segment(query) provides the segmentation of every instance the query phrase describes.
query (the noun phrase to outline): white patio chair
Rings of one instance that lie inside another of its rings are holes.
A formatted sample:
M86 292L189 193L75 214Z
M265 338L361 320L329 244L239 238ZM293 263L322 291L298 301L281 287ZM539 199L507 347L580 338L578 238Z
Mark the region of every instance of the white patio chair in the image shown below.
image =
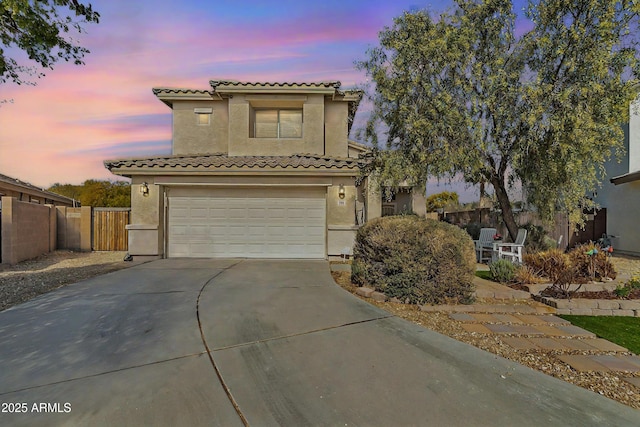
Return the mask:
M493 255L494 259L508 259L515 263L522 263L522 256L527 233L527 229L519 229L514 243L495 243L493 246Z
M496 228L482 228L480 231L479 239L474 241L477 261L481 263L485 261L491 260L492 256L494 237L496 234ZM485 255L488 253L488 256Z

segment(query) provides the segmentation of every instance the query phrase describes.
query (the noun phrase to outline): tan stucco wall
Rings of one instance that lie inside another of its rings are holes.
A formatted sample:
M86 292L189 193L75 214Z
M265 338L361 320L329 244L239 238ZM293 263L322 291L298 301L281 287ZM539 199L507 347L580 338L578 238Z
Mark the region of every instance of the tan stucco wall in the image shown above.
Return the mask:
M132 179L131 192L131 217L130 224L126 226L128 233L128 250L131 255L136 256L162 256L164 252L164 220L163 203L164 195L162 186L154 184L154 177L135 177ZM143 182L147 182L149 189L149 195L145 195L139 191Z
M418 187L414 187L412 191L412 209L414 214L421 216L426 216L426 202L425 189Z
M56 211L52 205L41 205L27 202L23 202L11 197L2 197L2 217L1 221L2 233L2 262L12 265L24 260L33 258L56 249Z
M218 101L183 101L173 102L173 154L179 155L184 154L226 153L228 146L229 118L228 99ZM194 108L212 108L209 125L198 125Z
M93 212L91 206L80 207L82 208L60 207L56 207L57 249L64 249L86 251L92 251L92 226Z
M302 104L303 112L303 138L278 139L274 138L250 138L250 119L252 103L262 106L267 104L268 96L258 102L255 95L250 97L250 101L246 99L244 95L237 95L229 100L229 143L228 152L230 156L251 155L287 155L307 153L324 155L324 96L320 94L311 94L304 97L305 101L298 101ZM285 105L290 106L290 102L279 101L278 98L274 98L273 105L278 106Z
M355 217L356 202L361 197L360 193L355 185L353 177L333 178L333 185L327 188L327 256L337 256L345 254L349 255L351 254L357 228ZM345 197L341 200L339 196L340 185L344 185Z
M349 156L348 141L348 127L347 123L348 113L348 104L344 102L335 102L328 100L325 103L325 155L337 157L345 157Z
M366 199L366 216L365 220L369 221L375 218L381 217L382 213L382 197L381 192L379 188L379 184L374 177L369 177L365 179L364 185L365 183L366 193L365 195Z
M356 189L352 178L334 178L332 185L327 190L327 225L347 225L351 226L355 225L355 211ZM341 183L344 187L345 191L345 195L344 199L339 199L339 191Z

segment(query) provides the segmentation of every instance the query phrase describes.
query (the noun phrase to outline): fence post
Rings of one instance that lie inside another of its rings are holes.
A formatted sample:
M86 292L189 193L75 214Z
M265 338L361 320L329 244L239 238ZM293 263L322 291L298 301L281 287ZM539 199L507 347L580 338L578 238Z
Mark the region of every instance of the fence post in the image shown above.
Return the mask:
M88 206L81 206L81 221L80 244L80 251L90 252L92 249L92 207Z
M2 258L1 262L12 265L17 263L17 254L15 250L15 246L17 238L17 227L13 226L13 224L15 213L15 206L14 202L15 198L4 196L2 198L2 221L0 226L2 227Z
M46 206L49 208L49 252L54 252L57 248L57 211L54 205L47 204Z

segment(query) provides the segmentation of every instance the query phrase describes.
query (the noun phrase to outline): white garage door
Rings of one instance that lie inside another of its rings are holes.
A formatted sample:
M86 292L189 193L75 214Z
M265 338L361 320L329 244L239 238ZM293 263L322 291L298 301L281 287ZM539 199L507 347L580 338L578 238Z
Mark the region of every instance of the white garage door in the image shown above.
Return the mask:
M237 257L260 258L325 258L325 188L289 189L268 188L256 189L231 188L227 189L190 189L172 188L169 193L168 238L168 257Z

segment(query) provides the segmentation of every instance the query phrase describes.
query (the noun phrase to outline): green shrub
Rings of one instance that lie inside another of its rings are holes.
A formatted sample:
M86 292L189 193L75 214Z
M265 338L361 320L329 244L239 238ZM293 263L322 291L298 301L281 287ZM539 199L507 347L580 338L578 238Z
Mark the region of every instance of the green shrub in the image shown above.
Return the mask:
M475 267L475 253L472 240L462 229L446 223L414 216L390 216L369 221L358 230L353 252L352 281L357 284L369 286L391 297L417 304L437 304L445 302L468 303L472 301L473 283Z
M510 261L505 259L502 259L491 262L489 266L492 278L496 281L500 283L511 283L514 279L517 267Z
M631 277L629 281L623 285L618 285L614 291L617 296L621 298L625 298L629 296L631 292L637 289L640 289L640 274L636 274Z
M618 285L614 291L614 292L617 296L621 298L625 298L628 297L631 292L632 288L628 286L624 286Z

